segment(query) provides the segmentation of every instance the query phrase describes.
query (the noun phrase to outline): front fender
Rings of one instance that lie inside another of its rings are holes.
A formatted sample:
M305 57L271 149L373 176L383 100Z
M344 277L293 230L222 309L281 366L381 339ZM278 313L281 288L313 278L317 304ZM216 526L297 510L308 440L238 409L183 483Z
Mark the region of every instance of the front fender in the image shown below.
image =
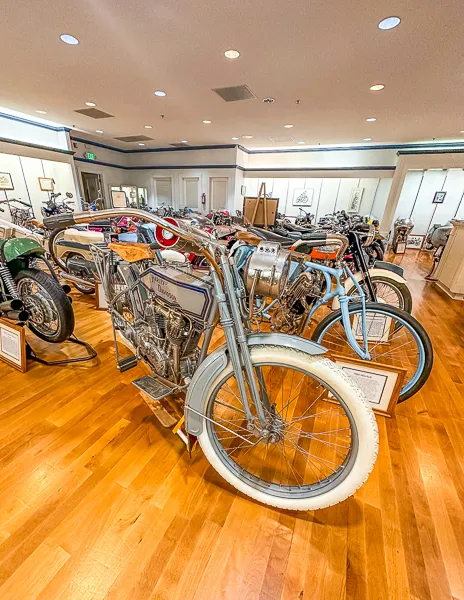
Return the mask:
M406 280L394 271L392 271L382 268L374 268L369 269L369 275L372 277L376 276L387 277L400 283L406 284ZM353 286L351 278L347 277L344 284L346 294ZM332 303L332 309L337 311L340 307L338 296L336 296ZM360 271L353 274L356 281L359 282L363 280L363 275Z
M39 242L34 239L27 237L20 237L18 238L12 238L7 240L2 247L2 252L6 262L10 262L22 256L29 256L35 254L44 254L44 249Z
M195 373L189 386L185 403L185 427L188 433L198 437L203 429L203 418L207 397L206 392L222 371L226 368L228 361L227 346L223 345L210 354L201 364ZM252 334L247 337L248 346L263 345L281 346L287 348L292 348L311 355L324 355L327 351L322 345L300 337L276 332L274 333L262 333Z

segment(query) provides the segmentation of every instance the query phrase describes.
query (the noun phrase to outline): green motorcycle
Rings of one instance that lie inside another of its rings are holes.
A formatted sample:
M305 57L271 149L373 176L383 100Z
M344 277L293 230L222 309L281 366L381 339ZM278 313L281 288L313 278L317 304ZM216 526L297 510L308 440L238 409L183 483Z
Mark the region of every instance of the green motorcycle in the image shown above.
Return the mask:
M66 340L72 335L74 328L74 315L71 301L65 292L70 290L69 286L61 286L45 256L45 251L38 241L24 237L17 237L4 240L0 240L0 317L26 323L31 330L39 337L48 342L58 343ZM39 261L44 261L51 273L39 268Z

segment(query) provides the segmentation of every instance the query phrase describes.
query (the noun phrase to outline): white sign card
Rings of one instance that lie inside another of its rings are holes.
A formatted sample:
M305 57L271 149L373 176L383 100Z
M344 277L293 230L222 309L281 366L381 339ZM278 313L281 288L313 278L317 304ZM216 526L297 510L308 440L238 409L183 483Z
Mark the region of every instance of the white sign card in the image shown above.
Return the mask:
M334 360L359 388L374 411L387 416L391 416L401 391L406 373L405 369L394 367L373 362L356 359L347 358L342 356L333 356Z
M23 372L26 372L26 349L24 328L12 322L10 322L4 319L0 319L0 360L2 360L11 366Z

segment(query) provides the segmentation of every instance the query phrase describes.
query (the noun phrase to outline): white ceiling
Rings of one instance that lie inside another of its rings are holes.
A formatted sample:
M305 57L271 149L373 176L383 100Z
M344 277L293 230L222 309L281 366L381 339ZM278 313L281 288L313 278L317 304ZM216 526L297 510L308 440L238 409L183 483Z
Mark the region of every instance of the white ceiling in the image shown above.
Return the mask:
M1 83L0 105L36 116L35 109L47 110L46 118L91 133L103 128L102 141L126 148L139 148L137 144L115 143L114 136L143 134L155 138L146 147L162 147L185 139L192 145L233 143L232 136L253 135L253 139L237 142L249 147L277 147L269 138L286 135L309 144L360 143L366 136L377 142L463 139L464 59L463 55L464 25L462 0L393 0L288 0L78 0L2 0L0 28ZM258 99L227 104L213 92L212 88L247 84ZM86 100L116 117L97 121L72 112L85 107ZM382 18L392 15L401 16L401 26L387 32L376 28ZM81 43L70 47L59 40L61 33L73 34ZM225 59L223 51L232 48L242 52L238 60ZM368 91L374 83L385 83L385 89L379 92ZM154 90L166 90L166 98L154 97ZM275 97L274 104L262 104L265 96ZM378 118L376 123L364 122L370 116ZM211 119L212 125L203 125L202 119ZM294 124L294 129L283 129L286 123Z

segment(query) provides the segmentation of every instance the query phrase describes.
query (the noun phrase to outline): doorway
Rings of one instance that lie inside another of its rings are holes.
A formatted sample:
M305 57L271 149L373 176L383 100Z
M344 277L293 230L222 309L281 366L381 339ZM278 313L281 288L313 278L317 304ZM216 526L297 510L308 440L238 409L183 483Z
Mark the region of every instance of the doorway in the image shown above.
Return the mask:
M81 172L84 195L84 201L89 204L96 203L98 209L102 209L106 207L106 202L104 194L103 180L101 174L91 173L87 173Z
M210 209L214 211L215 210L226 210L228 206L228 178L214 177L210 179Z
M184 190L184 205L189 208L193 209L194 211L198 211L199 207L199 177L190 177L188 178L183 178Z
M155 184L155 194L156 206L172 206L172 182L171 178L155 178L154 182Z

